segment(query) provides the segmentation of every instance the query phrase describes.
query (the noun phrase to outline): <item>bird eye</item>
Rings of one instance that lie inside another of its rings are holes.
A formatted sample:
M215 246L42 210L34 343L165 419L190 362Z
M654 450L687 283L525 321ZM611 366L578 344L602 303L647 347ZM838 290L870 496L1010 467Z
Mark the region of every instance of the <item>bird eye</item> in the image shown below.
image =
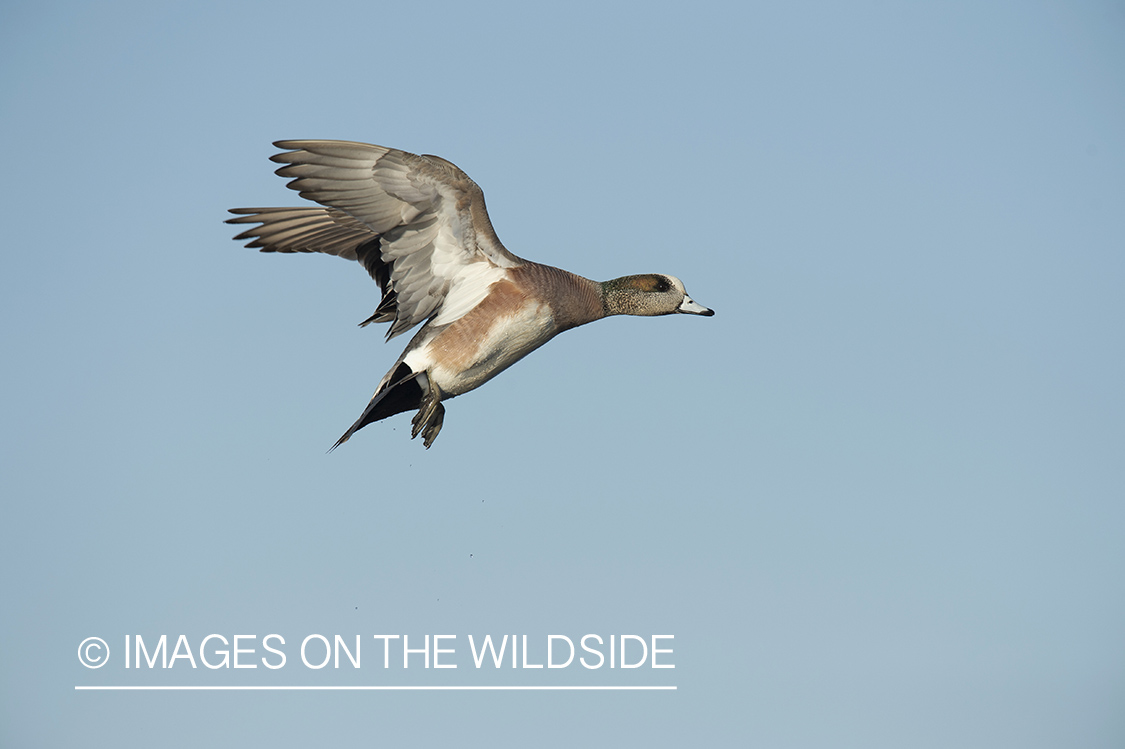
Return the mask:
M657 282L656 289L659 292L667 292L671 287L669 283L666 280L662 279Z

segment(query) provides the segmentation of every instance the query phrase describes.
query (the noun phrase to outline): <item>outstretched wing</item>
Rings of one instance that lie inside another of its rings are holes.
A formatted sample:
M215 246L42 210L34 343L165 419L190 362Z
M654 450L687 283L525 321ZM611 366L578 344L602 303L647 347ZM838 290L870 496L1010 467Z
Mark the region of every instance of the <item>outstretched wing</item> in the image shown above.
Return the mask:
M276 173L292 179L287 186L324 207L233 209L232 224L258 224L235 237L250 240L248 246L279 252L322 252L360 261L380 286L384 296L370 322L392 322L388 339L431 317L441 316L440 322L450 322L474 307L501 276L500 269L518 266L525 262L503 247L491 225L480 188L461 170L446 160L362 143L316 140L312 141L278 141L274 145L287 150L270 158L284 165Z

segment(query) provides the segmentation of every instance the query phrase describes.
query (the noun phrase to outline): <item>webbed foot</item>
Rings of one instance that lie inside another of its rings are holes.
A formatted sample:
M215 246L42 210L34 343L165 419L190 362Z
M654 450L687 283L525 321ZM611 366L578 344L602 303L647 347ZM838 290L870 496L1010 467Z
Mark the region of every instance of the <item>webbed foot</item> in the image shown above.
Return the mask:
M418 413L413 418L411 435L412 439L422 434L425 448L429 448L438 435L443 425L445 410L443 405L440 401L441 394L438 388L431 382L429 388L423 396L420 405Z

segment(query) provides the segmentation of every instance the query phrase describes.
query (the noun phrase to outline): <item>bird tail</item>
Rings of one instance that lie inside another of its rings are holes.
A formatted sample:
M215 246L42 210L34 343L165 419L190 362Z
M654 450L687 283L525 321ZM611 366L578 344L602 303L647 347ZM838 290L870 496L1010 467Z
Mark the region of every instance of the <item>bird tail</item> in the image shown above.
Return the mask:
M386 384L378 389L359 418L336 442L327 452L331 452L347 441L358 430L369 424L399 413L419 409L426 387L418 381L419 376L425 377L425 373L415 373L406 363L400 363L391 376L386 379Z

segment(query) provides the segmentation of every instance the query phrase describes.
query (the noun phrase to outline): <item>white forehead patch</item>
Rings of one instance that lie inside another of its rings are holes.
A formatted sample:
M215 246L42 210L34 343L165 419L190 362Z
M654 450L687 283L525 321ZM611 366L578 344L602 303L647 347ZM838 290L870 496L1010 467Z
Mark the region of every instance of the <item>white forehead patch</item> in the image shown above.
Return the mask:
M674 288L678 290L681 294L685 294L686 292L684 284L676 277L665 274L660 274L669 281Z

